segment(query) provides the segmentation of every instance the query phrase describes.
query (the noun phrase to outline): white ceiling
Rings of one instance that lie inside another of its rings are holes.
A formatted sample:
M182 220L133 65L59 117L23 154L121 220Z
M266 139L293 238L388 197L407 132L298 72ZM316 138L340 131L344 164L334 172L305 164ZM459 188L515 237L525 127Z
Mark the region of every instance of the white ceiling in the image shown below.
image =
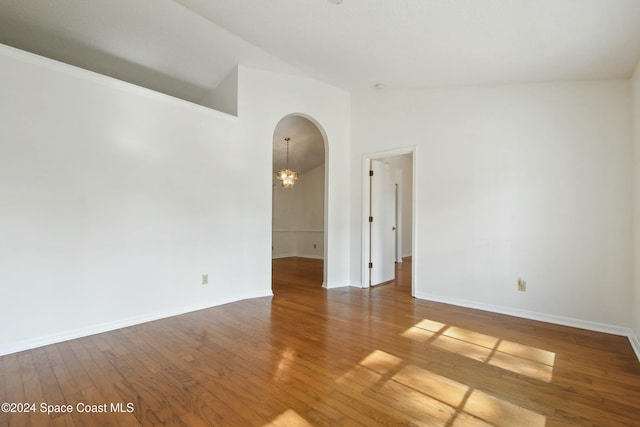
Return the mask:
M239 64L292 74L304 74L352 92L371 90L376 83L383 83L389 90L460 85L474 85L573 80L630 78L640 57L640 0L344 0L340 5L324 0L0 0L0 42L198 103ZM305 123L291 118L279 126L274 136L276 163L282 163L278 142L290 135L292 154L304 148ZM295 159L301 171L322 160Z
M288 73L301 73L292 66L236 36L171 0L0 0L0 43L9 45L197 103L213 89L239 64Z
M360 91L380 82L391 88L409 88L435 86L493 84L541 81L624 78L630 76L640 56L640 0L345 0L339 6L325 0L176 0L202 16L319 79L352 91Z
M325 150L324 139L318 128L312 122L305 118L295 115L291 115L283 118L276 127L273 138L273 171L275 172L286 168L286 137L291 138L289 144L289 165L290 169L295 170L300 174L323 164L325 157Z
M459 85L497 84L542 81L625 78L630 76L640 56L640 0L345 0L339 5L325 0L0 0L0 42L109 75L196 102L219 83L238 63L289 73L303 73L350 91L368 90L376 83L383 83L390 89Z

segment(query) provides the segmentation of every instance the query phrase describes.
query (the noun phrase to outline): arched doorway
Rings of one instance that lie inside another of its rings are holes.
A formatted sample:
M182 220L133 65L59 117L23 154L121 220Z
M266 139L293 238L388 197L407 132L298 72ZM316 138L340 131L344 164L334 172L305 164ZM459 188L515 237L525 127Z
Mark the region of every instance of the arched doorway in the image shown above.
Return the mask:
M322 129L312 118L299 114L291 114L282 118L275 127L273 136L272 183L272 259L274 268L285 263L295 271L298 266L305 277L298 277L294 279L299 285L320 287L325 284L327 268L326 264L327 232L326 222L327 202L326 192L327 173L327 154L326 138ZM285 188L276 177L277 172L287 168L296 171L299 178L291 188Z

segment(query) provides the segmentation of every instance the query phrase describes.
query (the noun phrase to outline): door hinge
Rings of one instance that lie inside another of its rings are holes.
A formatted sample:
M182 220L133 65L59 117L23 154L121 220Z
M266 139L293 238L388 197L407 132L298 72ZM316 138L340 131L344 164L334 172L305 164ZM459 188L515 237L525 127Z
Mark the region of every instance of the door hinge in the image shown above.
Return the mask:
M372 269L373 268L373 264L371 261L369 264L369 269Z
M374 171L372 170L369 171L369 176L373 176L374 175Z
M369 216L369 221L370 223L373 222L373 217L371 216Z

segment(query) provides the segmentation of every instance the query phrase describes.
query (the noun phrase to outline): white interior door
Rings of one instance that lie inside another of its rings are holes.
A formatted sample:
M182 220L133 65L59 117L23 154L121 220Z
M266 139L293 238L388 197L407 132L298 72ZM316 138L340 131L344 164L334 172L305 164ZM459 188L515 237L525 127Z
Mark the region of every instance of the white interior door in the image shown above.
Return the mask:
M375 285L395 279L395 217L396 213L394 172L392 166L377 160L371 160L371 169L374 173L371 177L370 218L370 286Z

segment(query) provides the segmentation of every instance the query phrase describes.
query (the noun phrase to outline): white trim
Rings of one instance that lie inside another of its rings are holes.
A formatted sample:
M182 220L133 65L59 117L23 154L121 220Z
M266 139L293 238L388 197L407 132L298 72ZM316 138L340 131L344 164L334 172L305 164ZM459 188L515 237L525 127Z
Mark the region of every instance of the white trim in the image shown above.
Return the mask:
M202 113L211 114L220 119L236 121L239 117L221 111L180 98L140 86L95 72L19 49L6 45L0 43L0 54L19 59L37 66L42 66L52 70L96 83L116 90L120 90L147 98L193 110Z
M323 287L327 289L332 289L346 287L352 286L351 283L341 283L339 282L335 283L331 283L323 282L322 287Z
M420 292L416 294L416 298L437 302L502 314L566 326L599 332L622 336L629 336L630 329L624 327L602 323L550 314L506 307L496 305L481 303L465 300L440 296L432 294Z
M634 333L632 329L620 326L567 317L500 306L475 302L461 299L445 297L427 293L417 293L415 297L420 299L480 310L550 323L620 336L627 336L639 362L640 360L640 342Z
M318 233L322 233L325 231L323 230L301 229L290 229L286 230L282 229L275 229L271 231L274 232L307 232Z
M268 292L261 291L241 293L230 297L221 298L202 303L189 305L139 316L131 317L116 321L104 323L45 336L29 339L17 342L0 347L0 356L2 356L43 346L53 344L128 327L192 312L210 308L221 305L242 300L256 298L274 296L270 289Z
M362 256L361 263L361 280L364 289L369 287L369 273L368 269L369 255L369 241L370 239L368 218L369 214L370 186L370 178L368 172L370 170L371 158L366 154L362 156L362 167L361 171L362 181L362 188L361 186L362 196L361 216L362 220L361 225L362 239L361 237L362 245L361 252Z
M294 257L312 259L316 259L321 260L325 259L321 256L323 255L305 254L296 254L298 255L293 255Z
M632 347L639 361L640 361L640 340L636 336L633 331L630 328L629 332L628 337Z
M273 254L272 259L293 258L301 258L316 259L323 260L324 258L320 255L301 254L297 253L296 254L292 254L286 253L288 254L280 254L274 255Z
M294 253L285 253L283 254L274 254L272 255L272 259L276 259L287 258L297 257L298 256Z

